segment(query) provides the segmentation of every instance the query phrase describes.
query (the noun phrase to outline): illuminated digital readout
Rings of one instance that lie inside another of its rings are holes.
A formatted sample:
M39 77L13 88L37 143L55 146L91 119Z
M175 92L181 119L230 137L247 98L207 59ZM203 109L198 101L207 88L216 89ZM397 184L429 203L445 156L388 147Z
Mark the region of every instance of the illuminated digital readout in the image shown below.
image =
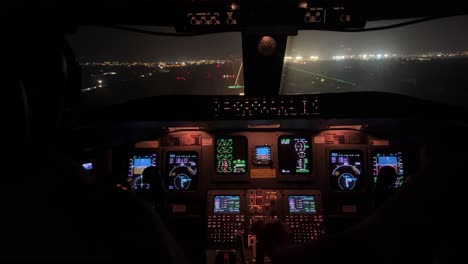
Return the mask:
M334 189L345 191L349 191L353 190L360 184L360 180L362 172L363 163L362 158L362 153L356 150L356 151L351 150L349 151L335 151L331 152L330 157L331 175L331 184Z
M388 151L386 152L380 152L374 153L373 158L373 179L375 184L377 182L379 171L380 173L381 168L388 166L394 169L397 175L397 179L396 179L394 187L396 188L400 187L403 183L404 179L403 156L402 152L392 152Z
M198 153L190 151L175 151L173 152L167 152L167 159L166 168L168 171L165 178L165 186L168 191L189 191L197 189L198 177Z
M288 201L289 213L294 214L315 214L316 212L316 208L315 197L312 195L292 195L288 196Z
M310 161L310 156L311 151L309 139L306 137L297 137L283 136L279 138L279 167L280 173L285 175L296 174L309 174L311 170L310 167L311 159Z
M238 195L218 195L214 196L214 213L217 214L236 214L240 213L240 196Z
M93 169L93 163L91 162L87 163L83 163L82 166L84 170L89 171Z
M271 156L271 146L267 145L256 145L258 146L254 146L253 161L254 164L257 165L270 165L272 161Z
M245 137L238 136L240 137L227 137L217 138L215 147L216 149L216 172L219 174L244 175L247 171L247 141Z
M128 177L132 179L132 189L139 190L150 189L151 184L149 179L144 179L143 172L147 167L153 166L157 166L157 154L153 153L153 154L140 155L136 155L132 156L129 160L129 170Z

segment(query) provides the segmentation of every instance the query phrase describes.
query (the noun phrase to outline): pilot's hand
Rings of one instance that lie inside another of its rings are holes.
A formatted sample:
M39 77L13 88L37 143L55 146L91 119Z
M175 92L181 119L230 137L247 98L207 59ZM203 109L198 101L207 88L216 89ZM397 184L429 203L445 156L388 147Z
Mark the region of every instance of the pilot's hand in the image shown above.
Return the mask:
M271 254L280 248L289 246L292 240L292 234L290 229L288 225L281 222L277 219L267 220L269 221L259 220L254 220L252 224L252 232L256 235L260 242L262 242L265 250L265 254L271 256Z

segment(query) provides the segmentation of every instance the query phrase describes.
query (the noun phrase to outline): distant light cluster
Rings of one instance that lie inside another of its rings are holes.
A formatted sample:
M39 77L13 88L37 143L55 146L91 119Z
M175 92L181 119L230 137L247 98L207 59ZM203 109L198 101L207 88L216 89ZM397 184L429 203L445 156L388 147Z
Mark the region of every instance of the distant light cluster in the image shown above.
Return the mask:
M87 62L81 63L81 66L111 66L132 67L138 66L155 68L158 67L170 68L175 67L183 67L189 65L203 65L220 64L224 64L236 62L236 60L214 60L205 59L201 60L197 60L175 61L170 61L148 62L141 62L137 61L133 62L108 61L100 62ZM238 61L241 59L237 60Z
M291 56L285 56L284 58L285 62L299 63L299 64L308 62L312 61L324 61L359 60L369 60L392 59L399 59L422 60L439 59L461 57L468 57L468 51L462 51L460 52L431 52L419 54L407 54L385 53L365 53L361 54L341 55L337 55L330 57L325 57L313 55L308 57L305 57L301 55Z
M468 51L461 51L459 52L431 52L419 54L407 54L385 53L368 53L345 55L337 55L330 57L325 57L316 55L306 56L299 55L291 56L284 56L284 62L302 63L307 62L334 60L334 61L347 60L353 60L357 59L362 60L393 59L438 59L460 57L468 57ZM140 66L154 68L174 68L195 65L226 64L238 62L242 59L228 60L215 60L205 59L203 60L170 61L148 62L137 62L139 61L131 62L110 61L98 62L89 62L81 63L82 66L116 66L131 67ZM115 72L105 73L111 75L116 74Z

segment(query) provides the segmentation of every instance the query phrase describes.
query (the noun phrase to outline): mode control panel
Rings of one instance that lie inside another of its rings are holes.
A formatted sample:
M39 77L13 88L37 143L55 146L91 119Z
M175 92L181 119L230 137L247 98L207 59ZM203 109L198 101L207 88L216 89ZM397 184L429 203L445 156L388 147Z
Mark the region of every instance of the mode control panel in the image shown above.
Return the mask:
M302 96L287 96L265 97L231 96L213 98L212 113L213 118L218 119L236 119L240 118L257 119L286 118L305 118L319 114L319 98L315 95L306 95Z

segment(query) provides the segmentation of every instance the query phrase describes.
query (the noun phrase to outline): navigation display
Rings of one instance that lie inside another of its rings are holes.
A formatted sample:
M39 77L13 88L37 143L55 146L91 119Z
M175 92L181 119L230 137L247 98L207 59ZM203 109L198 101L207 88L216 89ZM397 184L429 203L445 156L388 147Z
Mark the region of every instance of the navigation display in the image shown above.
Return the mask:
M288 203L289 213L294 214L316 214L316 208L315 197L312 195L289 195L288 198Z
M296 174L309 174L311 170L310 167L311 151L309 138L305 137L281 136L278 141L279 155L279 167L280 173L285 175Z
M129 170L128 177L132 179L132 188L136 190L150 189L151 186L150 179L143 179L143 172L147 167L152 166L157 166L157 154L153 153L153 154L140 155L136 155L132 156L129 160Z
M380 151L382 152L375 152L372 159L373 161L373 178L374 184L377 183L377 179L381 168L388 166L392 167L395 171L397 175L397 179L396 179L394 187L396 188L400 187L403 183L404 179L403 160L403 156L402 152Z
M341 151L332 151L330 154L330 161L331 171L330 175L332 188L336 190L351 191L357 188L360 184L360 179L362 174L363 162L363 155L361 151L355 150L343 150Z
M215 196L214 197L214 210L213 210L215 214L239 214L240 212L240 196L238 195L217 195Z
M198 179L198 153L191 151L176 151L167 153L166 167L167 173L165 179L165 186L168 191L189 191L197 189Z
M222 137L216 138L215 152L216 158L216 171L218 174L229 175L242 175L246 174L247 170L247 139L242 136L237 136L235 137Z
M256 165L270 165L272 161L271 156L271 146L269 145L256 145L255 147L254 145L253 158L253 163Z

